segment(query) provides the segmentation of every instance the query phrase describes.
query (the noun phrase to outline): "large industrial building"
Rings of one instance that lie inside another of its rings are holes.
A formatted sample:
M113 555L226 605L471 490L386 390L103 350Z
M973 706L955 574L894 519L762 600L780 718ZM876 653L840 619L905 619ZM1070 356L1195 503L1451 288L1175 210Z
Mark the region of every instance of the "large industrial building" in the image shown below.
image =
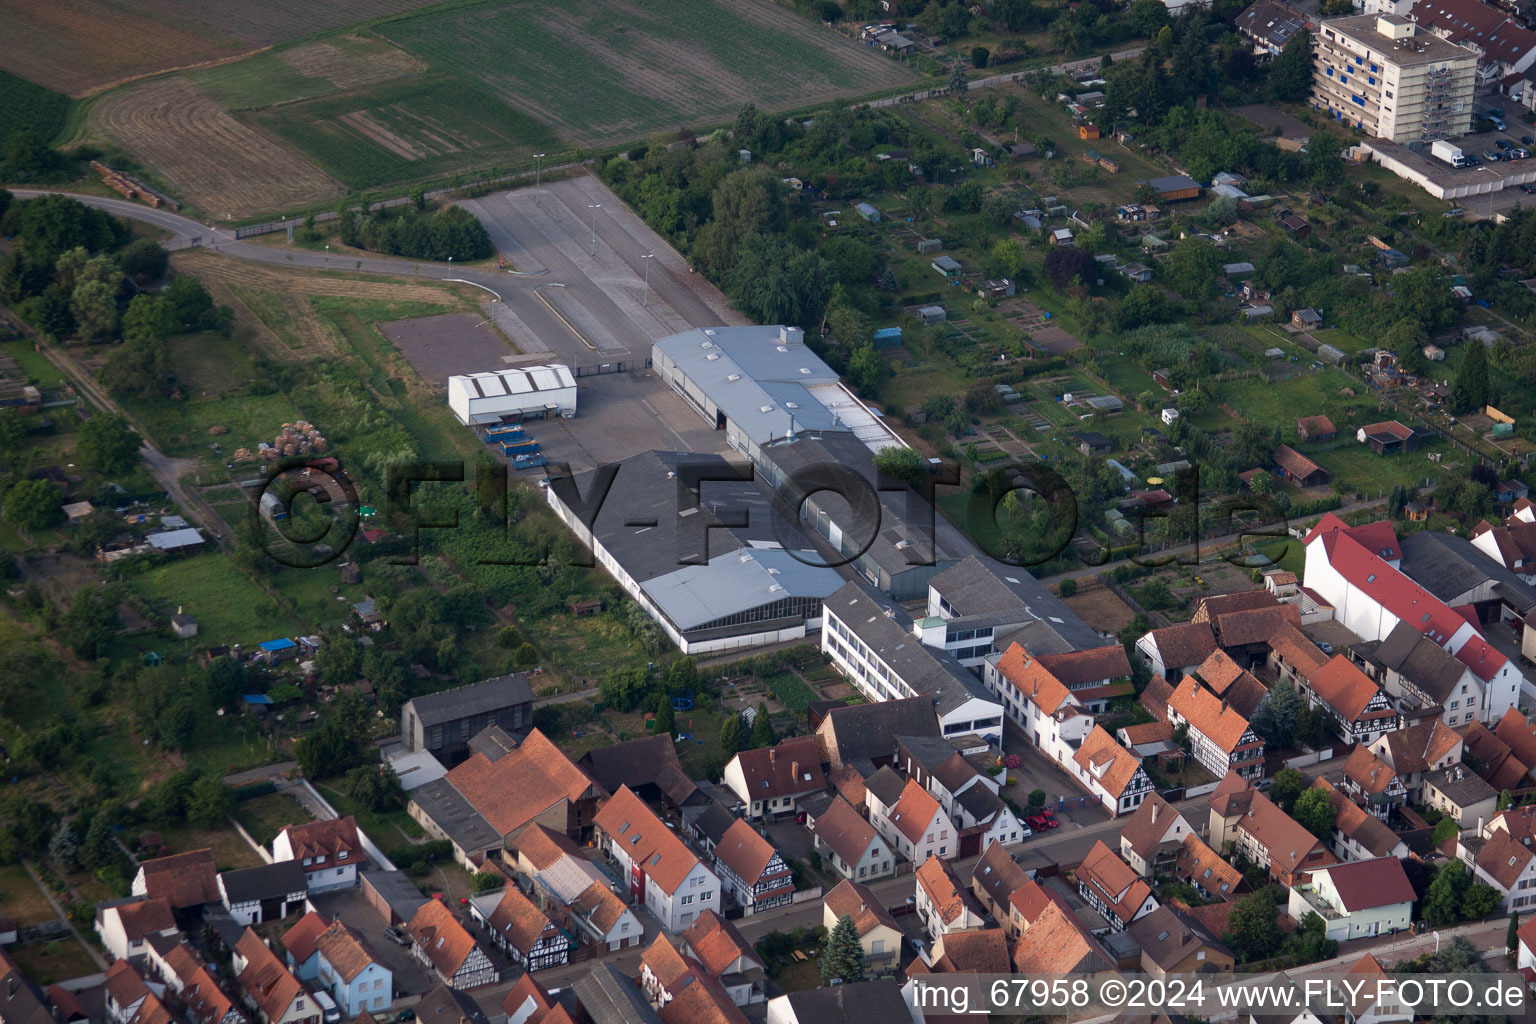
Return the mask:
M1314 37L1313 105L1372 136L1416 148L1434 141L1466 134L1472 126L1474 89L1478 59L1477 52L1446 40L1402 16L1385 14L1348 17L1324 22Z
M758 463L763 445L804 431L833 430L851 432L874 451L904 443L878 416L841 383L837 373L809 349L800 328L784 326L741 326L693 329L653 342L652 367L692 408L717 429L725 431L728 443Z
M546 491L551 507L631 597L654 618L670 641L686 654L709 653L797 639L820 627L822 600L843 585L843 579L803 540L796 526L773 509L771 493L756 480L731 480L751 467L733 466L719 455L648 452L624 460L590 523L566 499L568 489L557 484ZM577 493L590 500L595 472L575 477ZM690 486L683 481L693 472L706 481Z
M560 364L540 364L450 377L448 381L448 398L450 407L461 423L471 426L557 416L574 417L577 406L577 388L575 379L568 367Z

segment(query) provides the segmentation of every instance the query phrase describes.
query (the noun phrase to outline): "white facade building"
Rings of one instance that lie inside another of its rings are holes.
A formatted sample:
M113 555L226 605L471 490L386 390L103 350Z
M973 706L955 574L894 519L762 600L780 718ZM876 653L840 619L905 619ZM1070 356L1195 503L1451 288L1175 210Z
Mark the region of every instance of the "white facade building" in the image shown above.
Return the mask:
M558 415L566 417L575 416L577 405L577 385L570 369L562 364L544 364L453 376L448 379L449 406L461 423L468 425L493 424L508 418L544 418Z

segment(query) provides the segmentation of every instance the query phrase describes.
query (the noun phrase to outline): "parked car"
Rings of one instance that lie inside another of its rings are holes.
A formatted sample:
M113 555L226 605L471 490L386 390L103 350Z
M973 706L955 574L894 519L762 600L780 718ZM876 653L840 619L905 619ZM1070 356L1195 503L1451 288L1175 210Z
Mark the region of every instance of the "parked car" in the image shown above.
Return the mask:
M1026 817L1025 822L1033 831L1042 831L1059 828L1059 824L1052 812L1048 811Z
M390 927L385 930L386 935L392 941L401 946L408 946L410 943L410 938L403 930L397 927Z
M1502 150L1508 150L1514 148L1514 143L1510 140L1506 138L1500 138L1496 140L1496 145Z
M1529 183L1521 186L1522 191L1528 194L1536 195L1536 184L1529 184Z
M416 1017L414 1010L410 1009L404 1009L395 1018L396 1024L408 1024L408 1022L414 1021Z
M1528 135L1524 135L1519 138L1521 143L1526 146L1536 146L1536 139Z
M1481 155L1483 159L1489 162L1497 162L1501 160L1500 154L1495 150L1489 149L1491 150L1485 150Z

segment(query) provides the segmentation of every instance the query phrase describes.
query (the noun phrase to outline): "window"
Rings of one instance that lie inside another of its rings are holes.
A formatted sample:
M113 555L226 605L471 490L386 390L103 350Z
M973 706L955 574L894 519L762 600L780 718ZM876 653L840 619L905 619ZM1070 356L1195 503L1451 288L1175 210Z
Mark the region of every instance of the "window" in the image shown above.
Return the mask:
M335 871L336 876L342 876L345 872L345 868L337 868Z
M690 905L693 901L693 895L689 894L683 896L681 902L683 906Z
M700 894L700 902L708 902L712 900L713 892L706 891Z

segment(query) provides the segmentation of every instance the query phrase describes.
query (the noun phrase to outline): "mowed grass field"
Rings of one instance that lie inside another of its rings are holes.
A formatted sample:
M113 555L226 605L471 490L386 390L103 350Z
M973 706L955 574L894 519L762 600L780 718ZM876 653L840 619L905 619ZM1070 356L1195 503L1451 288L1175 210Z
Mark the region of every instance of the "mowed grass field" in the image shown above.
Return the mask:
M530 0L505 1L424 13L384 23L376 31L441 70L452 71L479 82L490 94L531 116L578 145L589 146L640 138L650 133L686 125L701 126L730 119L745 101L772 109L876 90L913 80L904 66L767 0L573 0L559 5Z

